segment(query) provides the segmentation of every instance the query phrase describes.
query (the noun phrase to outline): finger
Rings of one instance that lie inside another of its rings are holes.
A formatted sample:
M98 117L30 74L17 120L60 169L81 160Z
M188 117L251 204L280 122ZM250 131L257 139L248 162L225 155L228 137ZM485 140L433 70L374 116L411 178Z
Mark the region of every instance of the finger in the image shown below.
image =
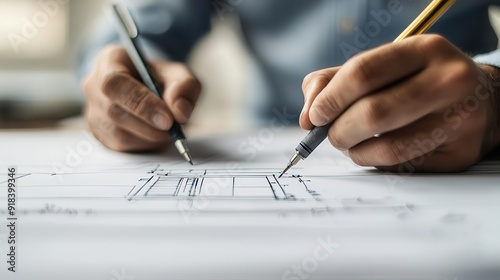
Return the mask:
M338 118L334 123L331 130L330 137L332 140L332 145L341 150L346 150L378 134L383 134L400 128L410 124L426 116L440 107L445 105L446 100L439 98L439 94L435 94L440 86L438 82L440 78L431 71L424 71L419 74L374 94L365 97L357 101L342 114Z
M392 166L377 166L376 168L382 171L402 174L423 173L450 173L463 172L469 168L469 164L465 165L462 162L450 160L451 157L447 153L443 152L436 152L431 155L424 155L420 157L407 162Z
M135 152L155 150L165 147L168 141L164 142L158 142L154 143L145 141L122 129L115 125L109 120L103 120L96 122L90 122L94 124L91 128L92 132L97 139L107 147L113 150L121 152Z
M130 113L157 129L166 131L173 125L173 117L165 102L155 95L146 87L134 78L128 74L116 72L113 72L107 76L106 80L102 84L102 91L106 97L110 99L113 104L116 104Z
M347 62L338 72L332 80L318 96L311 107L309 115L312 122L315 126L322 126L328 124L336 118L357 100L366 95L396 82L403 78L421 71L427 63L427 54L422 51L423 47L423 40L418 38L410 38L402 42L386 45L359 55Z
M115 73L119 73L128 74L134 77L139 77L132 62L126 50L122 46L114 45L109 45L103 49L99 56L97 64L96 73L99 78L99 84L103 84L106 78L111 74Z
M92 111L92 118L88 118L89 122L91 120L95 122L109 122L140 138L145 140L156 141L163 139L157 139L156 134L150 131L151 129L156 130L149 125L125 110L119 105L113 102L103 94L89 94L86 99L87 103L86 107L87 111ZM90 92L95 92L97 87L95 83L91 83L86 89ZM138 130L136 134L133 130ZM160 134L165 134L165 131Z
M111 45L105 48L99 57L97 79L100 86L99 91L103 93L110 100L149 124L161 130L168 130L171 126L173 122L172 114L162 100L149 91L145 86L136 79L137 75L135 68L126 51L123 47Z
M167 63L156 63L155 68L159 77L163 82L165 86L165 91L162 98L167 102L168 106L173 114L175 120L182 124L186 123L189 119L193 111L201 92L201 85L199 81L191 72L187 67L181 64L175 63L165 64Z
M122 130L127 132L144 141L156 143L160 142L165 143L169 141L169 137L166 132L152 127L140 119L125 110L120 106L116 104L110 104L107 117L117 126Z
M316 71L309 74L304 78L302 85L302 90L306 99L312 93L318 93L324 88L320 88L320 90L318 91L314 89L318 87L313 87L316 83L327 85L335 75L341 67L332 67L334 68L329 68Z
M482 139L477 139L477 133L469 132L464 131L462 135L459 136L451 134L453 129L448 129L446 133L441 137L441 141L447 139L446 143L441 145L432 152L402 163L390 166L377 166L377 168L384 171L404 173L423 172L433 173L436 172L461 172L466 171L469 167L482 159L484 155L482 143ZM439 128L434 129L434 138L437 136L436 132ZM432 144L427 140L426 146ZM439 143L435 138L434 142ZM466 151L462 147L467 147Z
M417 166L423 164L417 161L413 162L411 161L417 160L423 156L427 155L437 149L448 140L450 134L443 124L441 127L442 122L436 122L433 115L423 119L423 120L395 131L384 134L380 136L369 139L352 148L348 151L350 158L357 164L363 166L393 166L407 162L412 162Z
M300 116L300 124L303 129L310 130L313 128L313 125L309 118L309 111L310 107L317 96L328 84L338 71L341 67L335 67L314 72L307 75L304 79L302 87L303 92L304 96L304 106Z

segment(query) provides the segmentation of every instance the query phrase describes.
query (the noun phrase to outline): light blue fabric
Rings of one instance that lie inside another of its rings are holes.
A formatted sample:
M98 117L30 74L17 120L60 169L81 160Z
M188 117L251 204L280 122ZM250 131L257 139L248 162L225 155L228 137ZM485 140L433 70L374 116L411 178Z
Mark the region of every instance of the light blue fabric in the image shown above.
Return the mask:
M474 59L476 63L486 64L491 65L496 67L500 67L500 50L496 50L490 53L476 56Z
M296 124L303 104L301 85L304 76L315 70L340 65L357 53L392 41L425 7L431 1L415 0L160 0L138 1L127 0L130 6L146 41L154 45L156 49L161 50L172 60L185 61L191 50L198 40L210 31L211 20L224 20L230 15L238 16L245 41L260 67L261 80L256 89L250 87L249 91L256 95L254 99L263 101L249 106L256 115L265 119L276 115L276 111L286 112L295 116L289 123ZM490 5L500 4L500 0L458 0L455 5L432 29L429 33L438 33L444 36L465 52L474 55L488 53L496 49L498 40L489 22L488 9ZM108 24L100 28L108 32L101 36L86 47L81 58L81 75L88 70L83 61L88 62L105 43L117 40ZM500 52L495 52L477 58L478 62L500 65ZM232 73L227 73L229 80ZM266 96L264 101L259 97Z

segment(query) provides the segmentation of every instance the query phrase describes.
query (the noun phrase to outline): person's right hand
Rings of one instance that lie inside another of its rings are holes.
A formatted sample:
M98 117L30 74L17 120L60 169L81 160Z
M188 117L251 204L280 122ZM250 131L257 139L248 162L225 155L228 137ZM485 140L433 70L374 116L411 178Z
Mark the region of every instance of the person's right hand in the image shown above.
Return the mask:
M83 88L86 98L85 117L90 129L97 139L110 149L125 152L143 151L161 148L168 144L170 140L167 132L171 127L174 120L184 125L190 117L201 91L201 84L184 64L164 62L155 62L151 64L155 70L158 78L164 87L163 100L152 93L141 83L133 65L124 48L117 46L107 46L99 56L96 68L84 79Z

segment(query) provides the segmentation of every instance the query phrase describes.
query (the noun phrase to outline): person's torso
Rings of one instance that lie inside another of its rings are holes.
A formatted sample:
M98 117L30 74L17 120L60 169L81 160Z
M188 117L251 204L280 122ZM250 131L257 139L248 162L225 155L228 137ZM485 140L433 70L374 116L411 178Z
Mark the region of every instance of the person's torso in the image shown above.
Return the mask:
M236 8L241 24L244 37L250 49L263 69L263 77L268 89L265 101L258 104L259 115L271 117L274 109L283 110L283 105L298 118L303 102L301 90L302 79L310 72L324 68L340 65L359 52L392 42L416 17L428 5L429 1L395 0L316 0L312 1L296 0L254 0L250 1L240 1ZM497 39L489 23L488 6L493 1L479 0L458 0L452 8L429 32L443 35L464 51L471 54L485 53L494 50L497 45Z

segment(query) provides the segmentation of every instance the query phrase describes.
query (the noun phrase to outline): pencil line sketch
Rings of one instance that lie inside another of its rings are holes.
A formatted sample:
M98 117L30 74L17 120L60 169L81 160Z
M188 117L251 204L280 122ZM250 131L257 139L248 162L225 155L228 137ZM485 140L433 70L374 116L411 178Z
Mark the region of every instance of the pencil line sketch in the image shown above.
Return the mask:
M271 200L291 201L306 200L321 201L321 195L310 189L309 180L304 179L299 176L285 176L280 180L275 175L279 173L279 169L261 169L251 168L235 170L217 169L172 169L162 168L159 164L158 167L145 177L140 179L138 183L133 187L127 195L128 200L161 199L190 199L198 197L205 197L223 200L228 199Z

